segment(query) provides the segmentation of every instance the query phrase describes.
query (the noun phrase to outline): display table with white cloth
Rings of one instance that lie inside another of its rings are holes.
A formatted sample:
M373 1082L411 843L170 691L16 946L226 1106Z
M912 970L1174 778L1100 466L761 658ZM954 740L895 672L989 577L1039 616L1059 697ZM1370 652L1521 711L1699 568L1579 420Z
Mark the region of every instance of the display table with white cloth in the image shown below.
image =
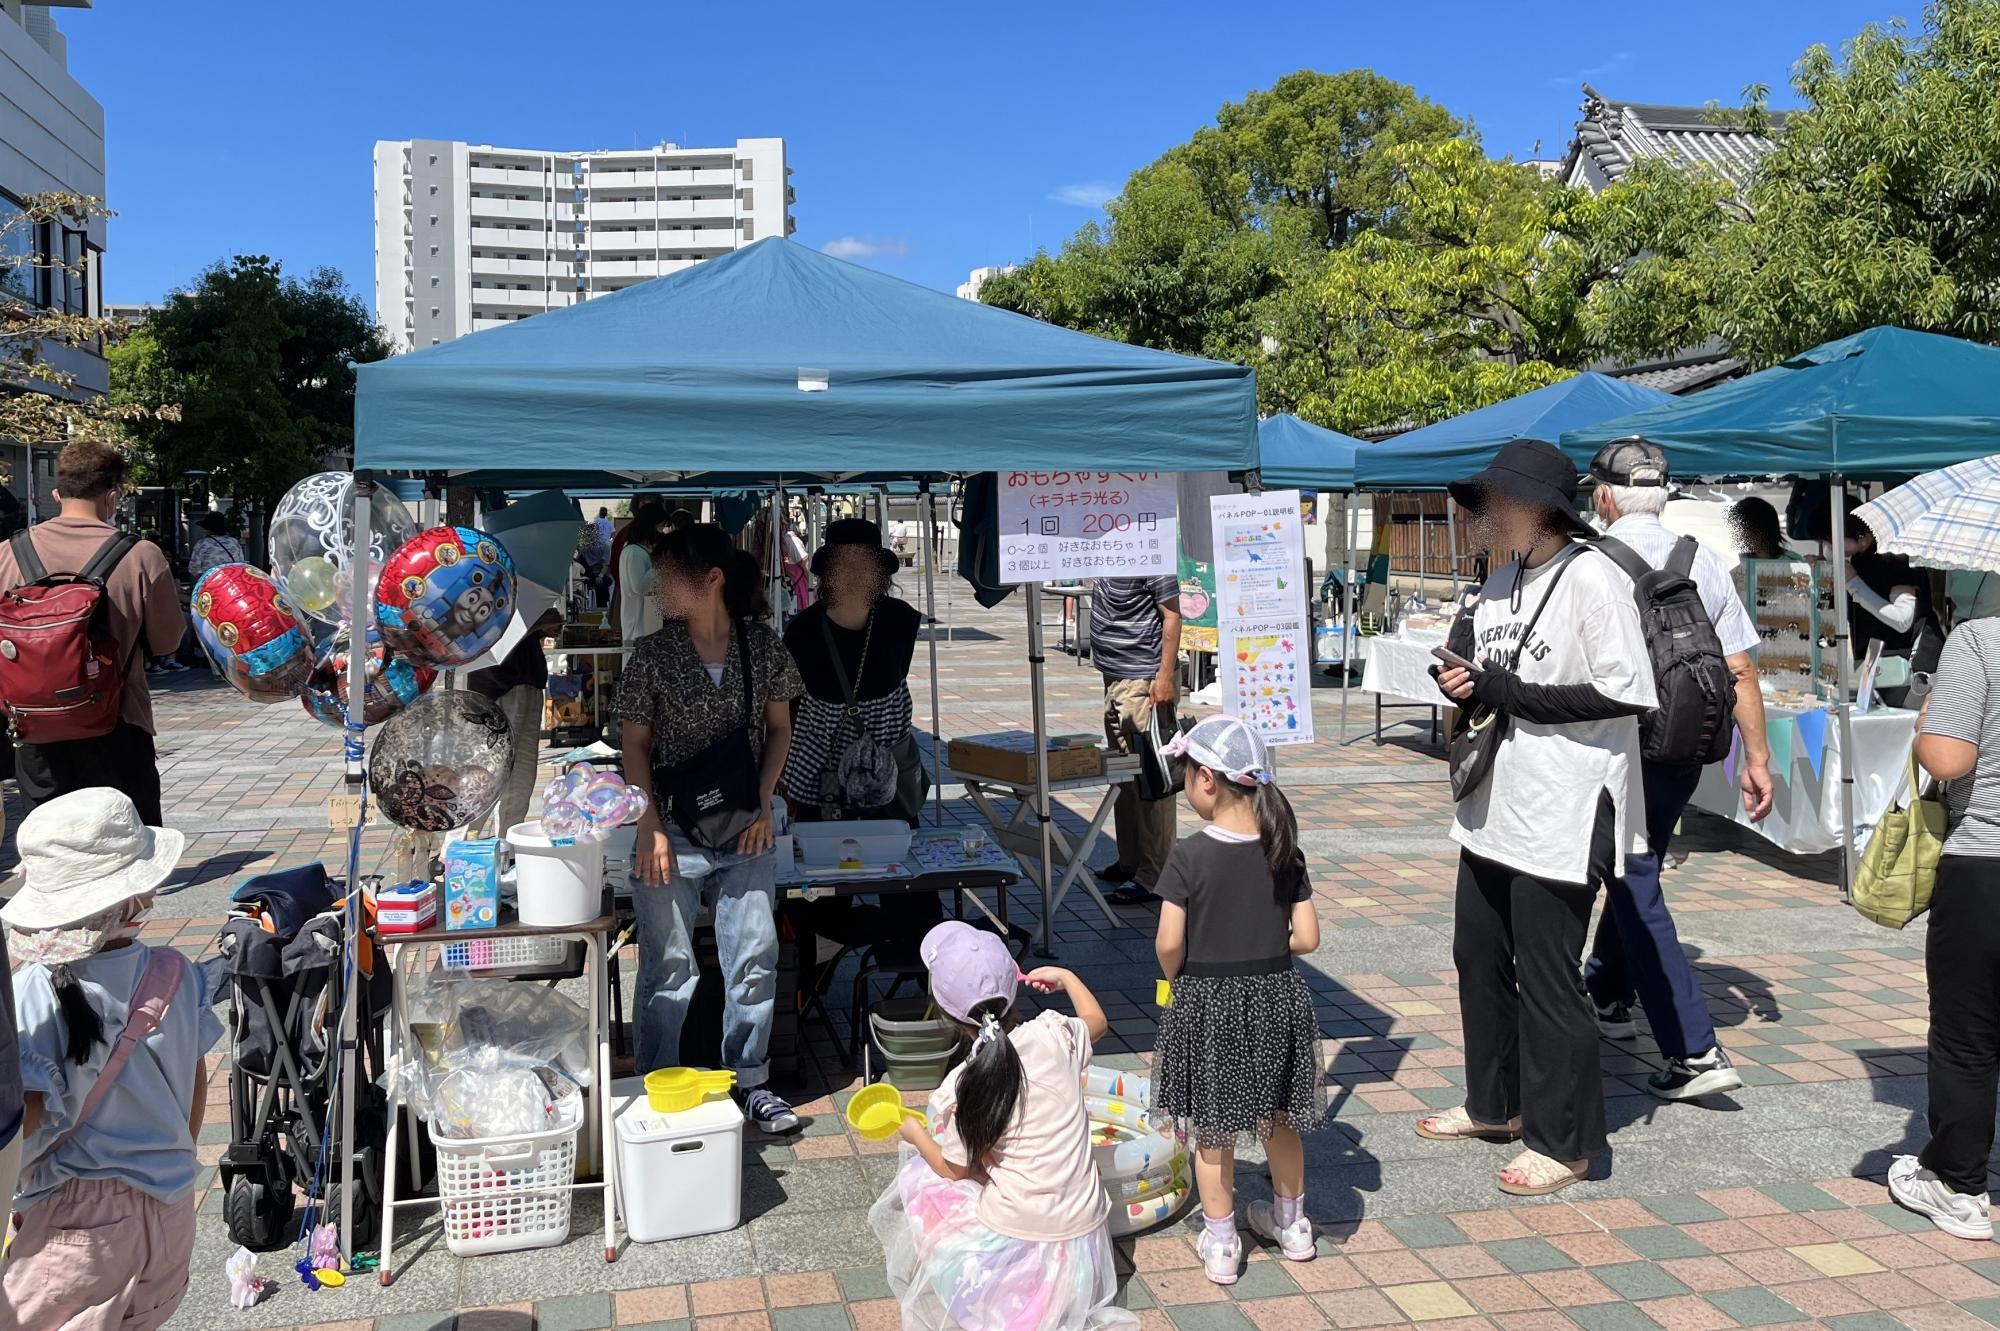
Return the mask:
M1841 774L1849 756L1843 752L1839 725L1831 713L1824 713L1823 755L1816 771L1809 752L1808 738L1797 731L1801 710L1767 705L1767 729L1773 753L1774 800L1769 817L1753 824L1744 810L1735 771L1736 758L1706 767L1691 803L1696 808L1751 828L1786 851L1804 854L1838 849L1842 842ZM1917 713L1908 709L1878 708L1852 716L1855 821L1862 832L1872 828L1903 788Z
M1396 635L1363 637L1358 640L1364 663L1362 689L1375 695L1375 726L1372 736L1381 744L1385 710L1415 707L1428 711L1433 743L1440 738L1439 710L1444 704L1430 670L1440 662L1431 655L1431 648L1445 644L1446 634L1443 630L1406 630ZM1388 726L1399 723L1390 719Z

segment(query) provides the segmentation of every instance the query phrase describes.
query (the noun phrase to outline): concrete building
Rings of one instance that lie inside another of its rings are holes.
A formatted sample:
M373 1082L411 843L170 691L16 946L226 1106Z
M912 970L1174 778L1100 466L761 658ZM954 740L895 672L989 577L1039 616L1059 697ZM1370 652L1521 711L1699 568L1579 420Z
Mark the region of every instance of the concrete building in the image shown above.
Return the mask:
M1015 270L1015 264L1001 266L984 266L970 270L968 280L955 288L955 293L959 298L971 301L978 301L984 283L994 277L1010 273Z
M756 138L717 148L682 148L668 142L643 150L559 153L420 139L377 142L374 154L376 297L378 321L400 348L422 348L681 270L766 237L790 235L792 194L783 138Z
M0 226L6 226L4 244L11 258L56 255L79 272L19 262L0 267L0 283L13 297L62 312L96 316L102 311L101 259L106 243L105 221L93 218L78 229L58 223L37 227L17 223L20 202L31 195L59 191L99 197L106 195L104 114L101 105L67 73L67 41L50 12L55 8L88 8L89 0L40 5L0 0ZM0 441L0 461L13 494L44 512L51 511L54 453ZM76 393L101 394L108 385L107 364L99 349L45 346L42 352L50 366L74 377Z

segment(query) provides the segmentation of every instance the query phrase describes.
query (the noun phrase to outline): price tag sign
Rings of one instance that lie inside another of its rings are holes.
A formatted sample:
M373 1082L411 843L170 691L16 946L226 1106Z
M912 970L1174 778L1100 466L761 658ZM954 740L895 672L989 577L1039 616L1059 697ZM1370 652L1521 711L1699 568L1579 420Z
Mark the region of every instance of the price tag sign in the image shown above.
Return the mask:
M1178 567L1177 483L1173 474L1160 472L999 472L1000 582L1012 584L1108 577L1175 575Z
M361 795L335 795L328 800L328 821L330 829L343 830L354 828L360 821L362 799Z

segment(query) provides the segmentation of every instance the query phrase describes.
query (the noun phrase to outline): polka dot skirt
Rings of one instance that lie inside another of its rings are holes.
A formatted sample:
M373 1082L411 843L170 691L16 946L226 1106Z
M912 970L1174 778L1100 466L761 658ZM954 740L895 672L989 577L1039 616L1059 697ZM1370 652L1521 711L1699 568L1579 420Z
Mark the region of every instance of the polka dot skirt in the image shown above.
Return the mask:
M1302 1133L1319 1127L1327 1111L1327 1090L1322 1081L1318 1028L1311 993L1297 970L1252 976L1182 977L1173 983L1173 1005L1162 1012L1152 1078L1154 1117L1172 1120L1184 1137L1211 1149L1230 1146L1247 1133L1263 1140L1280 1114Z

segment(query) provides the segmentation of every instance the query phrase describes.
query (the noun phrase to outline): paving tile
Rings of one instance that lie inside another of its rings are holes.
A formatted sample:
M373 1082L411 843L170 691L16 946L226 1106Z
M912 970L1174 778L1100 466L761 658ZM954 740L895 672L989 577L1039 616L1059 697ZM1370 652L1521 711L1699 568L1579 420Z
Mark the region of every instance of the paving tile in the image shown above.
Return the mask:
M1200 1269L1148 1273L1140 1278L1156 1301L1163 1307L1170 1309L1184 1304L1199 1303L1218 1303L1226 1300L1224 1288L1209 1281Z
M1322 1331L1331 1326L1323 1311L1306 1295L1258 1300L1241 1305L1240 1310L1259 1331Z
M1627 1264L1598 1267L1591 1272L1610 1289L1622 1298L1633 1301L1681 1295L1689 1292L1688 1288L1664 1269L1649 1262L1633 1262Z
M1581 1266L1588 1267L1626 1263L1637 1259L1639 1255L1618 1237L1600 1230L1583 1233L1556 1236L1550 1239L1551 1244Z
M1382 1286L1428 1282L1435 1279L1436 1273L1416 1253L1405 1251L1394 1252L1357 1254L1350 1259L1358 1270L1374 1284Z
M1567 1315L1586 1331L1657 1331L1657 1324L1637 1307L1627 1303L1611 1303L1567 1310Z
M1791 1254L1808 1264L1821 1274L1832 1277L1854 1276L1883 1271L1883 1266L1855 1248L1842 1243L1801 1246L1790 1248Z
M1784 1286L1784 1299L1807 1315L1822 1320L1833 1317L1861 1314L1873 1311L1873 1306L1857 1292L1849 1289L1832 1279L1821 1279Z
M772 1331L769 1313L759 1310L733 1313L694 1319L694 1331Z
M852 1323L845 1308L839 1304L790 1306L773 1310L770 1315L773 1331L852 1331Z
M764 1310L765 1302L763 1283L756 1277L750 1276L734 1279L703 1282L689 1287L689 1299L693 1314L697 1317Z
M1665 1195L1638 1198L1639 1204L1663 1221L1672 1224L1681 1225L1727 1219L1722 1211L1699 1197L1691 1195Z
M1448 1218L1441 1216L1414 1216L1388 1219L1385 1223L1391 1232L1413 1249L1462 1245L1468 1242L1469 1236Z
M1991 1325L2000 1326L2000 1299L1986 1299L1967 1302L1962 1306Z
M1646 1227L1621 1230L1616 1237L1640 1256L1653 1260L1695 1257L1708 1253L1708 1249L1680 1229L1670 1226L1651 1225Z
M848 1303L848 1311L857 1331L902 1331L902 1308L897 1300L891 1298L857 1301Z
M1707 1299L1742 1326L1751 1327L1783 1324L1798 1320L1803 1310L1796 1307L1778 1293L1759 1287L1709 1293Z
M845 1269L835 1272L836 1280L844 1298L851 1303L885 1299L893 1297L883 1268L878 1266Z
M1300 1264L1291 1271L1291 1277L1298 1286L1309 1293L1335 1292L1363 1288L1369 1283L1364 1275L1354 1267L1350 1259L1322 1255L1313 1262Z
M621 1326L687 1319L690 1311L685 1286L674 1285L654 1288L619 1291L613 1295L615 1324Z
M832 1271L821 1271L798 1274L766 1276L764 1281L768 1305L774 1310L792 1307L814 1306L840 1303L842 1298L840 1287Z
M1870 1313L1836 1317L1826 1320L1826 1325L1836 1331L1908 1331L1904 1324L1894 1318L1882 1313Z
M1650 1300L1638 1304L1639 1309L1666 1331L1724 1331L1736 1325L1728 1315L1696 1295L1688 1295Z
M1782 1183L1762 1185L1759 1191L1788 1210L1795 1212L1805 1212L1844 1209L1847 1204L1809 1183Z
M1428 1322L1475 1315L1475 1309L1448 1282L1424 1282L1386 1287L1383 1291L1412 1322Z
M1241 1301L1295 1295L1300 1292L1300 1288L1292 1279L1288 1270L1293 1264L1283 1259L1249 1261L1235 1285L1226 1287L1226 1293L1233 1299Z
M1749 1287L1759 1283L1725 1258L1714 1256L1689 1258L1670 1258L1660 1262L1661 1267L1692 1290L1700 1293Z
M1573 1268L1578 1264L1544 1239L1536 1238L1503 1241L1485 1244L1486 1251L1498 1260L1512 1272L1522 1274L1560 1270Z
M1524 1277L1527 1283L1557 1308L1568 1310L1601 1303L1616 1302L1620 1297L1592 1273L1580 1270L1562 1270L1531 1273Z
M1179 1331L1252 1331L1253 1323L1236 1307L1227 1303L1206 1305L1187 1305L1168 1309L1167 1314Z
M1314 1300L1335 1328L1345 1331L1354 1329L1384 1326L1403 1321L1405 1316L1383 1293L1375 1289L1357 1289L1324 1293L1314 1296Z
M1497 1276L1505 1273L1505 1266L1483 1248L1475 1245L1426 1249L1423 1254L1423 1261L1442 1278L1454 1281L1470 1278Z
M612 1326L612 1298L607 1294L587 1294L538 1301L535 1306L536 1331L595 1331Z

